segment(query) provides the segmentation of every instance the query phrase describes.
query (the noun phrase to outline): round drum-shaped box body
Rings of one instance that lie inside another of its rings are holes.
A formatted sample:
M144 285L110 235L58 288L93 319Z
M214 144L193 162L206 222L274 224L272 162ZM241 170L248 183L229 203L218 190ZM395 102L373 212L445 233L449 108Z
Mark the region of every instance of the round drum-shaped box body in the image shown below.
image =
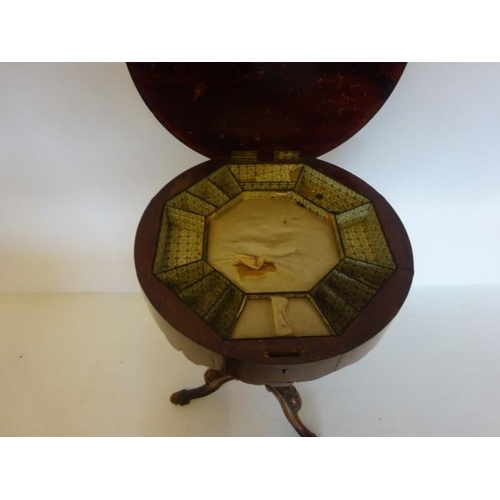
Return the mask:
M402 305L409 291L413 274L412 252L407 234L399 218L386 200L365 182L341 168L316 159L286 158L267 163L253 159L210 160L183 173L170 182L152 199L142 218L136 235L135 262L140 284L156 321L174 347L182 351L191 361L223 372L247 383L277 385L316 379L356 361L372 348Z

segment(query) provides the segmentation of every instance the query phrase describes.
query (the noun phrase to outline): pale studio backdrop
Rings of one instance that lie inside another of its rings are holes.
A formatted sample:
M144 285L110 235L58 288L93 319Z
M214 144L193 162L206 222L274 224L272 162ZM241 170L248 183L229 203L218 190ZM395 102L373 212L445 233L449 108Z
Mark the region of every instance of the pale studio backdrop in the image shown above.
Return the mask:
M133 260L133 241L140 216L154 194L180 172L205 160L175 139L156 121L139 96L123 63L78 63L36 64L0 64L0 293L105 292L138 292ZM415 255L415 285L500 284L500 146L500 64L413 64L409 64L394 92L376 117L354 138L321 158L357 174L384 195L401 217L410 235Z

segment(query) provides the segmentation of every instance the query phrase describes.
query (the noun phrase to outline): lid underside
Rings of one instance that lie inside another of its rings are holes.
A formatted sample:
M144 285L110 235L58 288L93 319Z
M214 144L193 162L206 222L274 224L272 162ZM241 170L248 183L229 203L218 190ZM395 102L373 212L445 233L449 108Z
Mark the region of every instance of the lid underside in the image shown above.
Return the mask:
M235 151L257 151L259 158L271 158L275 151L298 151L301 157L317 157L340 145L362 128L378 111L392 92L404 69L406 63L128 63L130 74L142 98L159 121L176 137L192 149L210 158L227 158Z

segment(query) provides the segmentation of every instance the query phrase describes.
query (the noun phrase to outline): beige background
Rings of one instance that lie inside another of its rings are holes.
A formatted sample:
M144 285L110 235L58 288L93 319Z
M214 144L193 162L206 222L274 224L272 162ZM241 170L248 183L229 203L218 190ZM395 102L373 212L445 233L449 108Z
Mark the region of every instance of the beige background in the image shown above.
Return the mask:
M156 122L137 95L123 63L106 64L0 64L0 294L0 349L0 435L295 435L272 396L263 389L232 382L211 397L179 409L167 401L171 391L199 384L203 372L170 347L152 320L138 291L132 255L136 225L147 203L158 190L180 172L204 159L175 140ZM411 64L384 108L358 135L323 158L352 171L378 189L396 209L408 230L415 253L416 278L409 299L376 349L360 362L324 379L299 385L304 401L303 418L320 435L496 435L500 433L498 302L500 281L499 126L500 64ZM468 285L449 288L422 285Z
M124 64L0 64L0 293L89 292L139 292L132 257L133 240L140 216L153 195L175 175L205 159L174 139L154 118L140 99ZM500 284L500 205L497 198L500 181L500 119L500 64L410 64L389 100L371 122L351 140L323 157L359 176L378 189L395 208L407 228L414 248L416 268L415 285Z
M151 319L141 296L137 294L45 295L0 296L0 435L103 436L295 436L294 431L282 415L278 402L262 387L231 382L209 397L178 408L169 402L170 393L184 387L196 386L202 379L203 369L192 364L170 346ZM500 287L415 287L406 304L376 348L358 363L319 380L298 384L303 400L302 417L319 435L327 436L500 435L500 366L498 359L500 340L497 327Z

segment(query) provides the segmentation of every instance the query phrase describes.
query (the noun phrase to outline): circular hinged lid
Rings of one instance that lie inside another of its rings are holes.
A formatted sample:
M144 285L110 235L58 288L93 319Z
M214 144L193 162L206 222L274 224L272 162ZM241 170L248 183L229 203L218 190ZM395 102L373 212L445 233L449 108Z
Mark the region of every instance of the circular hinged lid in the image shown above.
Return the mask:
M317 157L343 143L363 127L378 111L392 92L404 69L406 63L128 63L128 67L138 91L153 114L172 134L192 149L210 158L226 158L236 151L257 151L259 158L272 157L275 151L297 151L301 157Z

